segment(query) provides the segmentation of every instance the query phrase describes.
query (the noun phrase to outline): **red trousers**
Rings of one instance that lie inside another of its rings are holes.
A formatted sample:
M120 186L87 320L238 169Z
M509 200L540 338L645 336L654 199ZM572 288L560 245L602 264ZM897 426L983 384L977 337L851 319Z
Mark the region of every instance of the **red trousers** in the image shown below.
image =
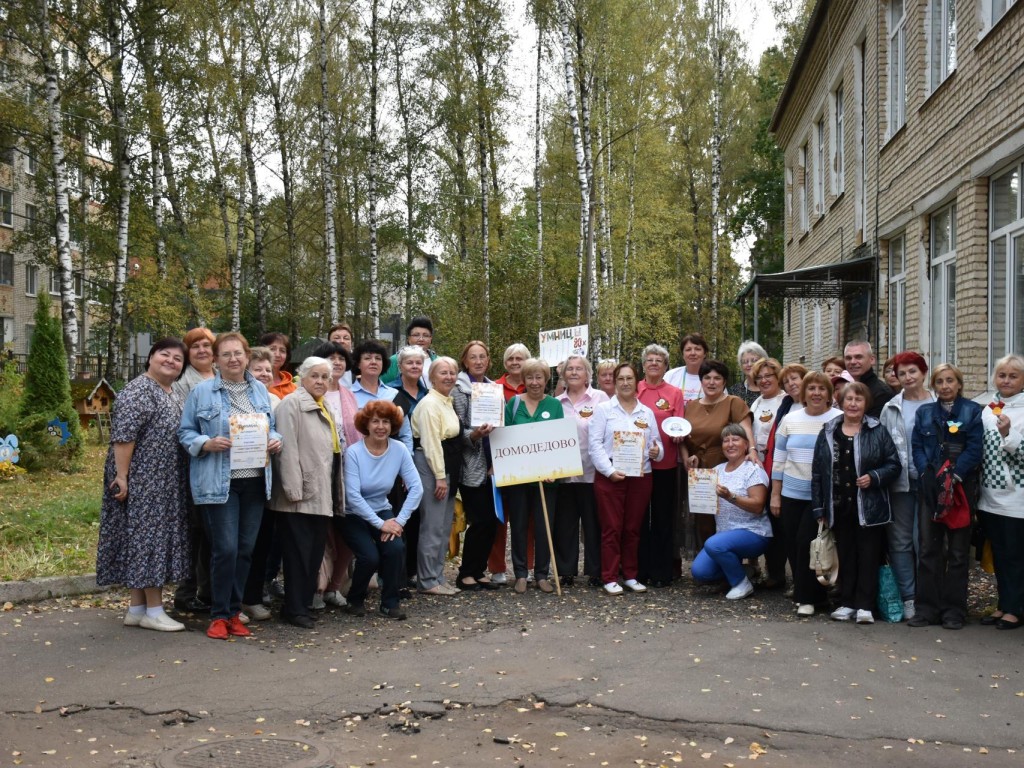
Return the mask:
M607 583L618 581L620 569L625 580L636 579L638 574L638 556L640 532L652 491L652 476L649 472L641 477L628 477L618 482L613 482L599 473L595 474L594 491L601 531L601 556L602 582Z

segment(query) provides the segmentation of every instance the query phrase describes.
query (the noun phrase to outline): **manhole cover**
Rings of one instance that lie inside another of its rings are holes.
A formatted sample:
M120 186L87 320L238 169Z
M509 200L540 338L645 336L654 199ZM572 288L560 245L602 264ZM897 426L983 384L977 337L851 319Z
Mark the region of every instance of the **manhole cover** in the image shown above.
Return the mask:
M326 750L304 741L273 738L246 738L221 741L193 746L163 756L158 762L161 768L333 768L333 763L326 761Z

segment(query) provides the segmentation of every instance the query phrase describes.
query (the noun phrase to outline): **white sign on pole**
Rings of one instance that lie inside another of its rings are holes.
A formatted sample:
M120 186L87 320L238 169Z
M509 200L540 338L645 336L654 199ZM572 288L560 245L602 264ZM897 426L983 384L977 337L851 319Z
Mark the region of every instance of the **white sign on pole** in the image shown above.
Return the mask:
M575 420L562 418L549 421L503 427L493 430L489 439L495 482L498 487L583 475L583 469L579 440Z
M588 355L589 335L589 325L581 325L572 327L542 331L539 334L540 357L553 367L565 361L571 354Z

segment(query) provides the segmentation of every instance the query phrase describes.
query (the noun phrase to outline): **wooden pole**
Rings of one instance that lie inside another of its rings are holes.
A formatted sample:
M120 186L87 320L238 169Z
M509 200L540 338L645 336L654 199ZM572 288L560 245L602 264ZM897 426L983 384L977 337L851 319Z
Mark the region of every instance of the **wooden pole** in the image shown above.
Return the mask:
M551 567L555 583L557 593L560 597L562 593L557 567L549 517L546 501L544 485L544 481L538 481L538 485L541 501L545 528L549 549Z

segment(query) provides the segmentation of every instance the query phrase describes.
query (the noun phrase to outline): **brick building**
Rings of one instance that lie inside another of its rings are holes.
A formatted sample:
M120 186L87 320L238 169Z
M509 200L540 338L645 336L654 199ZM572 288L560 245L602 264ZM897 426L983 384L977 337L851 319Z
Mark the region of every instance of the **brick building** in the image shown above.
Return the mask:
M881 360L901 349L919 349L931 363L954 362L965 372L967 394L984 391L993 362L1008 351L1024 352L1024 205L1020 186L1024 165L1024 12L1021 0L818 0L773 118L772 129L785 156L785 273L755 276L746 296L785 296L785 359L816 367L851 337L868 337Z

